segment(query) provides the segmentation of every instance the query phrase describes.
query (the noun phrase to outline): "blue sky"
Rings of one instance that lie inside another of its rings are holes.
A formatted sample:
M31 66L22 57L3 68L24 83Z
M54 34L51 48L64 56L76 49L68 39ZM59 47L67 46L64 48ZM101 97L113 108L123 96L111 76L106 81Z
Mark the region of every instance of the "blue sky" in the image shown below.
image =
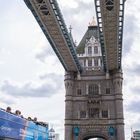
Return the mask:
M33 117L37 115L38 119L47 121L51 123L61 135L61 140L63 136L64 112L64 108L65 92L63 80L64 71L59 61L52 50L48 42L34 18L33 16L22 0L13 0L15 1L3 0L0 5L0 47L0 103L1 103L0 107L5 108L9 105L13 108L13 111L17 109L21 110L23 115L27 117L29 116ZM125 10L124 38L123 45L123 61L124 83L123 89L124 99L124 106L126 129L126 139L128 140L130 136L130 129L131 125L134 129L140 129L140 90L139 86L140 80L140 51L139 46L140 42L139 38L140 34L140 17L139 19L140 11L140 4L139 0L127 0ZM72 25L73 29L72 31L75 41L76 39L78 43L82 37L87 29L88 24L95 15L94 8L94 0L59 0L58 2L64 16L67 26Z

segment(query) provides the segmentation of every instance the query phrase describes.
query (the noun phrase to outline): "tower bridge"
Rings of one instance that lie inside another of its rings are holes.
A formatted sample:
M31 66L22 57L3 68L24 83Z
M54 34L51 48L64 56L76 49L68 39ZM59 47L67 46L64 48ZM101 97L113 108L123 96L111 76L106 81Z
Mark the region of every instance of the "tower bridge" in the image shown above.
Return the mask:
M78 46L76 47L74 43L71 35L67 29L62 15L56 0L24 0L29 9L30 9L45 35L55 52L63 66L66 72L65 75L65 87L66 91L65 110L65 140L88 140L92 138L101 138L107 140L125 140L124 127L123 107L122 90L122 83L123 79L121 66L122 46L123 30L124 8L125 0L95 0L95 6L97 18L97 26L94 20L90 23L86 32Z

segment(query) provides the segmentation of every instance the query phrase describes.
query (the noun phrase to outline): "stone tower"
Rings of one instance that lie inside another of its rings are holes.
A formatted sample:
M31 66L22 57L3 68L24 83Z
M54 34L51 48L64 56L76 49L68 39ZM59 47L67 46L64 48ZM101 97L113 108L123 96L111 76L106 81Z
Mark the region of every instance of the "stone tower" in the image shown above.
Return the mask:
M67 72L65 75L66 101L65 99L65 140L87 140L90 138L103 138L106 140L125 140L124 135L124 125L123 110L122 87L122 82L123 80L122 75L122 71L120 70L111 71L108 73L105 72L103 67L102 60L101 50L98 31L98 25L97 27L93 21L89 26L87 31L81 41L77 48L77 54L80 62L83 68L83 70L81 74L71 72ZM113 131L111 135L109 131Z

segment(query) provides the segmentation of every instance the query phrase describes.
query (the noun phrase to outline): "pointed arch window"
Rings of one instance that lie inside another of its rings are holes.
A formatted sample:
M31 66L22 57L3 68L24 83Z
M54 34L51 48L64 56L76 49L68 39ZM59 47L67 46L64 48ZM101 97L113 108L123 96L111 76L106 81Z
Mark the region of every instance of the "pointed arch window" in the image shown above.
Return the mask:
M88 48L88 54L91 55L92 53L92 47L90 45Z
M88 59L88 67L92 67L92 59Z
M90 84L88 88L88 94L91 96L98 95L99 93L99 86L96 84Z
M80 111L80 118L86 118L86 111Z
M99 118L99 109L97 108L89 108L89 115L88 113L89 118Z
M109 113L108 110L102 110L102 118L108 118L109 117Z
M110 88L106 88L106 94L110 94Z
M94 66L97 67L99 66L99 63L98 59L94 59Z
M98 46L95 46L94 49L94 54L98 54Z
M82 93L82 91L79 87L77 90L77 95L81 95Z

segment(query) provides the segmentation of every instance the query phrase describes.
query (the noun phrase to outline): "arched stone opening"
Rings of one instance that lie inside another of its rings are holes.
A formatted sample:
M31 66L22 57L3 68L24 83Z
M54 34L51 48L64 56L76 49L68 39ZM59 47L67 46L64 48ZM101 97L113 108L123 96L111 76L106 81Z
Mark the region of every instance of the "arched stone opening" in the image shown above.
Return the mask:
M108 138L102 134L89 134L91 135L87 135L83 136L81 140L108 140Z
M102 137L87 137L82 140L108 140Z

